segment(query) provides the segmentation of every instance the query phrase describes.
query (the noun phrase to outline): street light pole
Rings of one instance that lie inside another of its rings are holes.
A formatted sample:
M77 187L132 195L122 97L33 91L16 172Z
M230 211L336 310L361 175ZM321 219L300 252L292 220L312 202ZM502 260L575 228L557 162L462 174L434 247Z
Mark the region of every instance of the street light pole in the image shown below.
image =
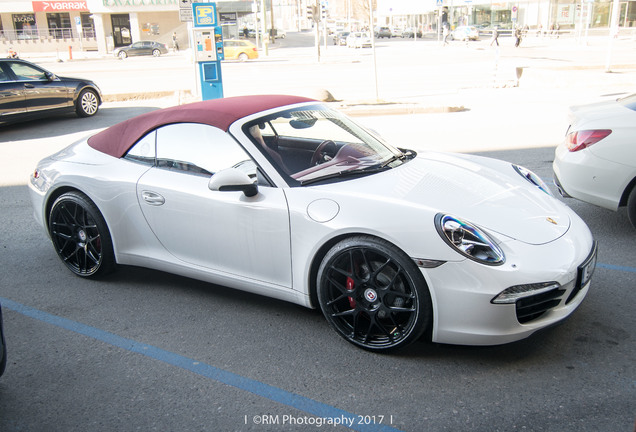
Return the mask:
M609 33L609 40L608 51L606 61L606 72L611 72L610 68L611 66L611 58L614 40L618 35L618 30L619 22L618 24L619 17L620 5L619 0L614 0L610 26Z
M372 43L373 59L374 72L375 90L375 95L376 101L379 101L378 84L377 63L376 59L375 40L374 22L373 7L373 0L369 0L369 11L370 23L369 27L370 35Z

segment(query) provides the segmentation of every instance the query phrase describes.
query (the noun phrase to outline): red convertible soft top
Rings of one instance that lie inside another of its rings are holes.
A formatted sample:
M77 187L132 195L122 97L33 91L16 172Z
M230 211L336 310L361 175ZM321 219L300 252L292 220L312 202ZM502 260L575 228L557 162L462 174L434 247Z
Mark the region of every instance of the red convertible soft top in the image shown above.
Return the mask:
M141 138L150 131L160 126L175 123L184 122L208 124L222 130L227 131L232 123L241 118L263 111L287 105L305 102L315 102L315 100L303 97L283 95L256 95L225 98L187 104L154 111L130 119L112 126L94 135L88 139L88 143L92 148L112 156L120 158Z

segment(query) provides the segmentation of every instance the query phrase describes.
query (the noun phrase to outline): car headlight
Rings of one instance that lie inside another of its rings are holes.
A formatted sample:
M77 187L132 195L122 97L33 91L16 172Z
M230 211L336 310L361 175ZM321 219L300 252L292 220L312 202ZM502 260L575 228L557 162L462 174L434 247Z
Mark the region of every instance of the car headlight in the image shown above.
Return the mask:
M436 228L441 237L452 247L461 254L480 263L490 265L502 265L505 261L505 257L503 252L497 245L485 232L474 225L452 216L439 213L436 217L435 222Z
M516 172L532 184L537 187L548 195L553 196L552 192L550 190L542 179L537 175L533 172L524 167L517 165L513 164L512 166Z

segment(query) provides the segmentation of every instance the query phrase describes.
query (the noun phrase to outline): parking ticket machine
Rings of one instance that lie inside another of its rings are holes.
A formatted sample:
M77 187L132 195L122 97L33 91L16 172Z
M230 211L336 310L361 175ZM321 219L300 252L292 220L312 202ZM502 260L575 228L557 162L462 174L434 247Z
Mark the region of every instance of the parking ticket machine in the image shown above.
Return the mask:
M216 7L216 3L192 3L194 23L192 39L194 44L194 58L199 78L202 100L207 100L221 98L223 97L223 89L221 65L221 60L223 60L223 49L221 29L217 24Z

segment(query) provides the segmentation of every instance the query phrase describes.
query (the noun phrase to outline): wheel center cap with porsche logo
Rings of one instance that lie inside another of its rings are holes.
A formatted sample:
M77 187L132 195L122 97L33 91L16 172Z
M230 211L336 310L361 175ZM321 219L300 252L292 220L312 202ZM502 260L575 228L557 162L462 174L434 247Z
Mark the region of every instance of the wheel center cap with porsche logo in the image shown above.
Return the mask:
M377 299L377 295L376 291L370 288L367 288L364 292L364 296L367 301L371 302L375 302Z
M86 242L87 238L87 235L85 231L84 230L80 230L78 233L78 237L81 243L82 242Z

